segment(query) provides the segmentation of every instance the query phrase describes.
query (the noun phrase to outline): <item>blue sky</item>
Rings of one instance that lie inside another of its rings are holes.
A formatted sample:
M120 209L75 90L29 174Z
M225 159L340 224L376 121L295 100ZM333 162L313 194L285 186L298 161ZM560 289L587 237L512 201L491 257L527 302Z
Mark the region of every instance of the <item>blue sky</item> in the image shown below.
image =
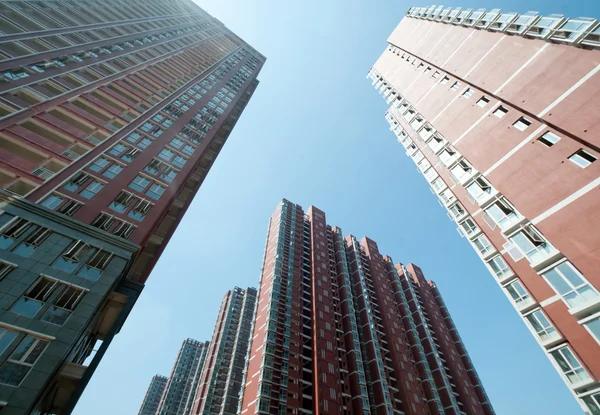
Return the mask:
M153 374L169 375L180 345L186 337L209 341L223 294L234 286L256 286L259 279L268 221L278 201L284 197L307 208L312 204L327 212L327 222L359 237L366 235L378 242L381 251L404 263L414 262L438 285L498 414L517 415L555 415L580 414L581 410L517 314L469 244L458 235L454 226L429 190L424 178L404 153L383 118L387 106L364 76L386 46L385 40L411 5L428 6L401 1L345 0L197 0L199 4L260 51L268 60L259 78L261 83L147 283L138 303L99 366L74 413L78 415L115 414L136 414ZM539 0L465 1L446 5L523 12L536 9L543 14L562 13L568 16L600 16L599 2Z

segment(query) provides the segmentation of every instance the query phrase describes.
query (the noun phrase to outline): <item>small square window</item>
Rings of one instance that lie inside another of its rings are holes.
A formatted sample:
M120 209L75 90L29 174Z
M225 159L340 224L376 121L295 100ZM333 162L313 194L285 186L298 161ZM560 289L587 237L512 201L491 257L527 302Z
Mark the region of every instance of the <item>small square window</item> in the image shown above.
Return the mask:
M457 90L459 89L461 84L459 83L461 82L456 81L451 87L452 90Z
M448 76L444 76L440 82L441 84L445 84L449 81L449 77Z
M537 140L548 147L550 147L557 143L560 139L560 137L552 132L548 131L540 137Z
M516 121L513 125L514 127L520 131L524 131L526 129L531 125L531 121L530 121L523 117L522 117Z
M597 157L589 153L582 149L581 149L569 157L570 161L582 168L584 168L588 166L592 163L597 160Z
M469 98L473 95L474 91L470 88L468 88L462 95L463 97L468 99Z
M493 113L496 117L501 118L502 118L508 113L508 109L502 106L499 106Z
M490 102L489 98L482 96L477 102L477 104L478 106L483 108L484 107Z

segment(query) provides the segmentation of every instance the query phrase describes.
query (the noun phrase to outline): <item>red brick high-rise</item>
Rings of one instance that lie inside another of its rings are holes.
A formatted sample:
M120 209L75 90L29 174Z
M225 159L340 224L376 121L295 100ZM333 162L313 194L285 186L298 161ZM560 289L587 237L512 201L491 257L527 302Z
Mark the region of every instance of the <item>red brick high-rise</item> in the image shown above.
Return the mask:
M156 263L257 86L257 76L266 58L189 0L105 0L0 2L0 210L0 406L15 414L44 413L69 414L114 335L118 332Z
M597 216L600 209L600 126L598 122L600 77L600 22L588 18L568 19L559 15L541 16L534 12L523 14L431 6L427 8L411 8L389 38L387 47L368 75L391 106L386 114L390 126L458 227L459 232L475 249L521 316L584 410L595 415L600 413L600 223Z
M470 414L495 414L480 380L434 282L426 281L418 266L394 264L391 257L381 255L375 242L367 238L359 241L351 235L344 238L341 229L327 224L324 212L311 206L306 213L299 206L284 199L277 207L270 221L251 343L238 413L242 415L267 414L327 415L370 414L376 415Z

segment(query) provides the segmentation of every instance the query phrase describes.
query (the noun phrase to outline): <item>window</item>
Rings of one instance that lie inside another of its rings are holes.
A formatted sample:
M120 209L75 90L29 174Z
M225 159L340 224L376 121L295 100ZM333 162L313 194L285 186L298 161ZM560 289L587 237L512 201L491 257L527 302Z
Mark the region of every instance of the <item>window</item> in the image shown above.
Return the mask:
M139 147L143 149L147 148L152 142L152 140L146 137L145 137L137 144L138 146Z
M93 226L103 230L109 230L112 226L114 224L115 220L114 216L102 212L97 216L91 224L91 226Z
M13 331L9 330L6 329L0 326L0 355L7 350L7 349L15 338L17 337L17 333Z
M502 279L509 275L512 275L512 272L504 260L502 256L499 255L494 257L487 262L488 266L498 279Z
M122 153L127 149L127 146L126 146L121 143L117 143L107 152L115 156L119 156Z
M68 200L67 202L60 207L57 211L58 212L67 216L71 216L76 212L77 212L82 205L82 204L74 200Z
M582 366L568 346L564 346L550 353L553 358L566 378L572 385L580 382L589 380L590 376Z
M195 148L193 146L189 145L185 145L183 149L182 148L183 153L184 153L188 155L192 155L195 150Z
M176 137L177 138L173 138L169 144L173 147L178 149L182 147L184 144L184 142L180 139Z
M452 202L456 199L454 195L450 190L451 189L445 189L444 191L440 193L440 199L446 204L448 204Z
M62 203L64 199L60 196L56 194L52 194L46 198L41 202L41 205L53 210L57 207Z
M544 273L543 276L553 288L563 299L570 308L578 307L590 301L598 300L599 294L569 261L565 261L554 268Z
M89 167L90 169L94 171L99 172L104 169L104 168L110 164L110 160L104 157L100 157L94 161Z
M0 235L0 248L4 249L7 248L14 243L14 241L24 235L33 225L33 224L23 219L17 219L12 222L4 229Z
M447 168L451 163L453 163L456 158L458 153L457 152L451 145L448 145L439 155L438 157Z
M163 159L167 161L171 160L171 159L175 153L172 151L166 148L164 148L159 154L158 156Z
M496 117L501 118L502 118L508 113L508 109L502 106L499 106L493 113Z
M557 143L560 139L561 138L557 135L549 131L545 132L542 136L538 138L538 141L548 147L550 147Z
M478 226L475 223L471 218L467 218L462 222L459 225L463 232L468 236L470 236L478 232L479 230Z
M118 225L117 225L113 231L113 234L117 236L121 237L125 239L128 239L134 231L135 230L135 226L134 225L127 222L122 222Z
M67 284L61 282L59 286L64 288L62 292L56 298L53 303L42 316L40 320L57 325L63 325L84 296L86 295L87 291L79 287Z
M98 250L86 263L79 271L77 275L90 280L96 281L100 276L112 258L112 253L102 250Z
M85 173L79 173L73 177L64 187L67 190L72 192L76 192L78 188L87 182L90 177L90 176Z
M172 164L176 166L177 167L182 168L185 164L187 161L187 159L186 158L182 156L176 155L172 162Z
M82 191L80 193L81 196L87 199L92 199L104 186L103 184L95 180L92 181L92 182L88 184L86 188Z
M116 164L112 164L111 166L106 169L103 173L103 176L107 177L111 179L113 178L120 173L123 169L120 165Z
M19 386L44 351L49 342L29 335L27 335L2 365L0 368L0 384L12 386Z
M123 160L129 163L134 160L137 156L141 151L141 150L133 148L131 148L120 158Z
M129 187L139 192L143 193L145 188L147 187L150 182L150 180L140 175L137 175L134 179L129 185Z
M46 228L40 227L35 230L20 244L12 251L19 255L24 256L30 256L33 251L44 243L51 234L52 232Z
M91 246L81 241L72 241L69 245L61 255L56 259L52 265L54 268L70 273L73 271L87 254L95 250Z
M481 235L480 236L473 240L473 243L480 254L484 256L495 249L493 247L485 235Z
M542 342L550 340L559 336L555 329L541 310L537 310L530 314L525 317L527 321L536 333Z
M468 88L462 95L463 97L468 99L469 98L473 95L474 91L470 88Z
M591 415L596 415L600 414L600 392L598 393L592 394L581 398L587 406L591 412Z
M5 277L11 273L16 267L8 263L1 261L0 262L0 282ZM2 351L1 348L1 339L0 341L0 355ZM1 331L0 333L1 336ZM0 329L1 330L1 326Z
M141 222L150 210L152 206L150 202L142 199L137 202L137 204L129 211L128 216Z
M153 199L158 200L165 190L165 187L162 186L158 184L155 183L150 186L151 187L147 190L146 195L147 195Z
M554 250L554 249L536 229L532 226L528 226L509 238L527 258L530 263L534 263L549 256Z
M477 101L476 105L483 108L484 107L490 102L489 98L483 96Z
M466 187L466 189L469 195L478 202L480 202L488 198L492 194L493 190L492 186L489 183L483 176L480 176L472 183Z
M504 199L500 199L488 208L485 211L488 216L492 218L495 223L503 230L508 228L519 220L521 217L511 205Z
M134 195L128 192L121 191L114 200L109 206L111 209L116 211L120 213L124 213L133 202L136 199Z
M440 83L442 84L446 84L449 80L450 78L448 76L444 76L441 80Z
M523 117L519 118L513 125L513 126L520 131L524 131L526 129L531 125L531 121L530 121Z
M456 219L460 217L466 213L466 212L462 206L458 203L457 203L452 206L449 210L454 218Z
M456 81L456 83L455 81L453 85L452 83L451 89L456 91L457 90L459 89L461 85L460 82Z
M590 320L583 324L584 326L590 333L599 344L600 342L600 317L597 317L591 320ZM2 349L0 345L0 353ZM0 341L1 343L1 338Z
M140 133L136 132L132 132L126 139L128 141L132 143L136 143L142 136Z
M451 174L451 178L457 183L462 183L466 180L472 175L473 171L472 167L470 165L467 161L463 159L457 163L457 165L450 169Z
M584 168L588 166L598 159L595 156L582 149L580 149L568 158L570 161L575 164L582 168Z
M529 295L524 288L519 280L516 280L509 284L505 287L513 301L519 308L529 305L533 303L533 301Z

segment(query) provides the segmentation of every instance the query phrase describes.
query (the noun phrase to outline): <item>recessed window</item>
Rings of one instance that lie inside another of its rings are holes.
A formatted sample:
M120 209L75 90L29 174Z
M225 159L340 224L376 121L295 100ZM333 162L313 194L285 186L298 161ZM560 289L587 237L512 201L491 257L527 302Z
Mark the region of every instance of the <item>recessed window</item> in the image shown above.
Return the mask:
M524 131L526 129L531 125L531 121L530 121L523 117L522 117L514 123L513 126L520 131Z
M440 82L441 84L445 84L449 81L449 77L448 76L444 76Z
M461 82L456 81L451 87L452 90L457 90L459 89L461 84L459 83Z
M559 367L562 373L571 385L590 379L590 376L582 366L568 346L564 346L550 353L553 358Z
M600 295L596 290L570 262L567 261L546 272L542 275L546 280L563 299L570 308L578 307L588 302L597 300Z
M473 95L474 91L470 88L468 88L462 95L463 97L468 99L469 98Z
M490 101L487 97L483 96L477 101L477 105L482 108L486 106Z
M493 113L496 117L501 118L502 118L508 113L508 109L502 106L499 106Z
M552 132L548 131L540 137L538 139L539 142L547 146L548 147L550 147L557 143L560 139L560 137Z
M600 343L600 317L597 317L584 323L584 327L589 331L597 342Z
M581 149L569 157L570 161L582 168L584 168L588 166L598 159L596 157L582 149Z

